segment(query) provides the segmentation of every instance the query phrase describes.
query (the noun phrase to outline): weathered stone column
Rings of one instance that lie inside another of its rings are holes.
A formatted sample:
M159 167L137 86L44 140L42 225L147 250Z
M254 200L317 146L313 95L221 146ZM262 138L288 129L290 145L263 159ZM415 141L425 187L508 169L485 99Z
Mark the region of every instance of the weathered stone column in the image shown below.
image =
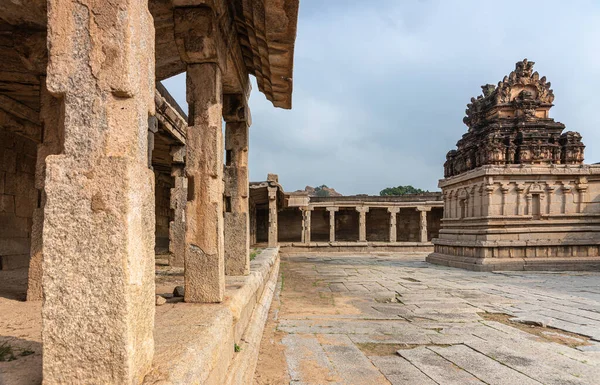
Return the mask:
M335 223L335 212L339 211L339 207L327 207L326 209L329 213L329 226L330 234L329 238L330 242L335 242L335 230L336 232Z
M506 197L509 190L508 184L501 184L501 192L502 196L501 201L501 215L504 216L506 215L506 208L507 202Z
M397 242L397 215L400 210L400 207L388 207L387 209L390 214L390 219L389 238L389 242Z
M169 265L175 267L184 267L186 245L185 241L186 227L185 212L187 200L187 188L188 182L185 173L185 156L186 150L185 146L172 146L170 152L172 159L172 165L171 176L173 177L174 187L170 189L170 207L173 211L174 215L172 220L169 225L169 239L170 237L169 250L171 255Z
M427 221L427 212L431 210L431 207L417 207L416 210L420 212L420 219L419 226L420 234L419 241L422 243L428 242Z
M524 189L524 185L522 184L517 184L516 187L517 196L516 197L516 204L517 210L516 208L517 214L515 214L519 216L523 215L523 201L522 203L523 198L522 197Z
M174 8L175 38L182 60L187 64L187 101L189 105L189 118L186 142L186 165L185 172L188 179L188 201L186 207L185 302L219 302L223 300L225 288L223 204L223 153L222 116L222 76L219 61L219 46L216 41L217 25L213 10L206 6Z
M360 207L356 207L356 211L360 212L359 213L359 242L365 242L366 240L366 213L369 212L369 207L363 206L358 206Z
M268 247L276 247L278 243L278 220L277 197L277 187L268 187L269 211L269 216L268 239Z
M154 26L146 2L141 0L115 0L108 2L85 0L48 0L48 35L49 61L47 72L47 90L62 100L64 139L63 154L47 156L45 186L46 196L43 230L43 282L44 300L42 312L43 376L45 384L140 384L151 365L154 351L153 334L155 305L154 294L154 176L147 163L148 119L154 112Z
M239 94L225 95L224 100L223 117L226 122L225 137L226 160L225 165L225 211L224 215L225 265L225 275L249 275L250 265L249 250L250 246L249 225L249 199L248 155L250 115L245 95Z
M52 96L48 91L46 85L46 76L40 79L40 120L42 125L43 135L43 142L38 145L37 152L35 178L35 188L39 190L39 195L38 206L33 213L33 221L31 233L30 260L28 274L28 281L27 300L30 301L42 300L43 296L42 284L43 262L43 244L42 237L43 233L44 211L46 199L45 189L46 159L47 155L56 155L62 152L64 138L63 125L61 113L62 101Z
M311 212L313 211L313 207L304 207L300 209L303 211L303 227L302 242L308 244L310 244L311 240Z

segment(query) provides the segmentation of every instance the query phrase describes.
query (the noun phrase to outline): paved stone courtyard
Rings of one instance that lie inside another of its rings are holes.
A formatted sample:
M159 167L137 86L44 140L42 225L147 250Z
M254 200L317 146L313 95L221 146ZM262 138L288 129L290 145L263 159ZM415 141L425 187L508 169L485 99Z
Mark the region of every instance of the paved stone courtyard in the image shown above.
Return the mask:
M425 254L340 254L283 254L279 289L274 299L263 339L254 384L598 384L600 379L600 339L600 272L519 272L481 273L432 265L424 262Z

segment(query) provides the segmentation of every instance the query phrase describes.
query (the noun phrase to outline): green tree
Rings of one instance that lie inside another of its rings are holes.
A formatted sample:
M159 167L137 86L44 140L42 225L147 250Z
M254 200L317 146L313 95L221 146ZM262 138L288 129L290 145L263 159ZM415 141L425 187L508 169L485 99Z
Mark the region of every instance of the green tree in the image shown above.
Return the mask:
M397 196L409 194L419 194L429 192L409 185L406 186L389 187L380 191L380 196Z
M315 195L318 197L326 197L330 196L330 192L327 190L325 189L329 188L325 185L322 185L315 188Z

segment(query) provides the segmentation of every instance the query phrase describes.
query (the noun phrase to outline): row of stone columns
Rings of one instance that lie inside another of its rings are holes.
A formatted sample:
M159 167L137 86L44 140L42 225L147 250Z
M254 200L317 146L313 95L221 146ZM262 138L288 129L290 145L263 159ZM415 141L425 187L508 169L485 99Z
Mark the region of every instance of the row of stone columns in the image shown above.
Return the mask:
M311 214L314 209L312 206L301 207L302 215L302 225L301 242L306 243L311 243ZM419 241L424 243L428 241L427 228L427 212L431 210L431 207L422 207L420 206L415 209L420 212L419 223ZM366 215L369 211L369 206L359 206L354 208L359 214L359 242L366 242ZM389 242L397 242L397 215L400 211L400 207L387 207L390 218ZM329 242L336 242L336 236L335 213L339 211L339 207L325 207L329 214ZM270 209L269 222L269 244L271 244L271 231L272 215ZM276 210L274 215L276 218ZM274 237L277 237L275 232Z
M36 184L41 193L34 220L32 252L32 273L43 277L32 277L28 295L32 299L42 298L41 279L43 284L43 374L45 383L141 383L151 366L154 350L154 230L155 226L154 175L148 164L148 155L153 143L147 130L153 128L155 85L154 24L145 2L140 0L114 0L110 5L89 0L48 0L48 32L49 64L42 92L41 114L45 138L39 149ZM186 63L189 112L186 147L172 148L174 185L170 207L177 208L172 230L177 259L173 264L185 264L185 302L220 302L224 299L225 273L239 275L249 273L248 171L247 166L249 114L246 104L247 95L223 95L221 50L215 39L217 24L213 9L203 6L174 8L175 38L182 60ZM226 236L231 247L225 264L223 244ZM223 155L224 147L229 154L224 178ZM223 141L222 119L226 120L226 145Z

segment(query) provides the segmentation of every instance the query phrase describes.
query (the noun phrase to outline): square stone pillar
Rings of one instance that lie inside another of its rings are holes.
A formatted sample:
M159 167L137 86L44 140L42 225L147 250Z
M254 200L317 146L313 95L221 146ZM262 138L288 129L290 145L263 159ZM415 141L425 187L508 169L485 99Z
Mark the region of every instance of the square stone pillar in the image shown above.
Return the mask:
M400 210L400 208L398 207L388 207L387 209L390 214L390 221L389 238L389 242L397 242L397 214Z
M369 207L364 206L360 206L355 208L358 213L359 211L359 241L364 243L367 239L366 238L366 213L369 212Z
M326 209L329 213L329 228L330 232L329 241L331 242L335 242L335 233L336 229L335 224L335 212L339 211L339 207L327 207Z
M427 211L431 211L431 207L417 207L416 210L420 212L419 233L420 235L419 240L422 244L428 242L427 223Z
M234 276L250 274L250 259L249 252L250 244L249 221L249 191L248 156L250 115L245 95L238 94L224 96L223 118L226 122L225 139L226 160L225 165L225 199L224 228L225 248L224 252L225 260L225 274Z
M154 114L155 73L154 68L154 25L145 0L116 0L109 2L85 0L48 0L48 35L49 61L46 84L49 92L62 100L61 124L64 135L64 147L61 155L50 155L46 158L45 201L43 229L43 281L44 301L42 311L43 369L44 384L140 384L151 366L154 351L153 334L155 303L154 268L154 173L147 167L148 117Z
M170 152L172 159L172 163L171 176L173 177L174 187L170 189L170 208L174 211L173 219L169 224L169 246L170 258L169 265L175 267L184 267L186 244L185 240L186 228L185 212L187 200L187 188L188 182L185 173L185 160L186 146L172 146Z
M217 42L218 31L216 17L212 8L206 6L174 8L175 40L182 60L187 64L186 81L187 100L189 107L189 117L186 141L186 164L185 173L188 179L188 199L186 210L185 294L184 298L186 302L198 302L209 303L220 302L224 299L225 285L223 204L223 153L222 112L223 97L222 90L222 74L220 62L221 48Z
M311 240L311 212L312 212L314 208L310 207L306 206L308 207L302 207L301 209L303 213L303 219L302 224L303 222L302 231L302 241L303 243L310 244Z
M277 197L277 187L268 187L269 211L268 242L268 247L272 248L277 246L278 242L278 220Z
M42 143L38 145L37 152L35 176L35 186L39 191L38 207L33 212L31 236L30 258L28 274L28 280L27 301L43 300L42 279L43 271L43 243L42 239L43 231L44 213L43 213L46 200L45 188L46 162L46 156L59 154L62 152L64 137L62 117L62 101L52 96L48 91L46 85L46 77L40 77L40 119L44 133Z

